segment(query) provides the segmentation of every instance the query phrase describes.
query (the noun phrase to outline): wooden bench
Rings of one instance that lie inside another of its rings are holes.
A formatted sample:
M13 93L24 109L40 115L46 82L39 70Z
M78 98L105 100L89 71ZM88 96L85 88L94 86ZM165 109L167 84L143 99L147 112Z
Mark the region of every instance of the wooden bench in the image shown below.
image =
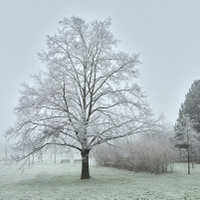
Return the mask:
M74 163L78 163L82 162L82 159L74 159Z
M70 163L70 159L63 159L59 162L64 163Z

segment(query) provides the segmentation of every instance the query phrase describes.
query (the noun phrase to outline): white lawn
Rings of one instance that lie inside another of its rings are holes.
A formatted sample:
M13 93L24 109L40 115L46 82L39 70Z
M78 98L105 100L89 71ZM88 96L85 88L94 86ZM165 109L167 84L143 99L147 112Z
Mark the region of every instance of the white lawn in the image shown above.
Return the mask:
M5 166L3 162L0 162L0 200L17 199L29 200L30 199L38 200L63 199L78 200L97 199L101 200L105 199L110 200L117 200L140 199L144 198L153 199L200 199L200 165L195 165L195 169L191 169L191 175L187 175L187 164L174 164L174 173L168 173L159 175L141 172L135 172L111 168L97 166L93 163L90 167L90 170L92 178L88 180L80 180L81 163L60 164L60 163L55 164L51 162L37 163L31 168L27 168L23 171L19 170L19 166Z

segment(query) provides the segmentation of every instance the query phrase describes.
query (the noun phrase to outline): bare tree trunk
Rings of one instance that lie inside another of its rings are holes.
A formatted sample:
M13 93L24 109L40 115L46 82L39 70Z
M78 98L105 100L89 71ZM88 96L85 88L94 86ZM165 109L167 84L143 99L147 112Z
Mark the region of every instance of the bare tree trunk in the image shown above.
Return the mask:
M54 147L54 163L56 163L57 157L56 158L57 150L55 144Z
M81 179L87 179L91 178L89 172L89 154L90 150L86 149L84 151L83 149L81 153L82 159L82 168Z
M7 165L8 163L8 147L7 142L6 140L5 153L5 159Z
M191 157L192 165L192 169L194 169L194 153L193 152L195 151L191 150Z
M192 157L192 167L194 170L194 159Z
M189 139L189 135L187 131L187 139L188 153L188 176L190 173L190 148Z
M28 160L28 165L31 166L31 160L29 155Z
M188 176L190 173L190 151L188 146Z
M34 158L34 154L32 154L32 162L31 164L33 167L35 159Z

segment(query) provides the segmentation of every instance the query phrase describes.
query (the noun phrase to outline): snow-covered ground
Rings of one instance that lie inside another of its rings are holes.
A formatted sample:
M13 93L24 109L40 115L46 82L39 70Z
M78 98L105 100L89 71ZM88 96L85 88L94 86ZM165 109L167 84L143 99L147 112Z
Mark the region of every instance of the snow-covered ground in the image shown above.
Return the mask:
M80 180L81 163L76 163L64 164L48 162L38 163L31 168L26 168L24 171L19 169L19 166L6 166L1 160L0 165L0 200L17 199L25 200L26 199L42 200L59 199L81 200L85 199L97 199L101 200L106 199L126 200L131 199L140 199L144 198L153 199L200 199L200 165L195 165L195 169L191 169L191 175L187 175L187 164L175 164L173 173L170 173L158 175L149 173L139 172L135 172L111 168L96 166L93 162L90 167L90 170L92 178L88 180Z

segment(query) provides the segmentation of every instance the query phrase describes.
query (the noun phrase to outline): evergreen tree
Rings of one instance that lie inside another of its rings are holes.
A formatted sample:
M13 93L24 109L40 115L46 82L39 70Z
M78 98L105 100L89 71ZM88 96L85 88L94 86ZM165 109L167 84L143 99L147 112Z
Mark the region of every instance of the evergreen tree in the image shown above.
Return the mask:
M183 115L181 120L179 120L175 126L175 130L176 134L175 139L175 146L181 148L188 149L189 145L194 147L195 146L198 139L196 138L198 138L196 130L194 130L193 125L194 124L191 120L189 116L190 115Z
M193 123L193 127L200 135L200 80L195 80L191 87L186 95L185 101L183 105L182 103L180 110L179 111L179 117L177 120L177 122L183 119L183 114L185 115L189 115L190 119L196 123Z
M188 170L188 174L190 174L190 162L195 160L194 157L198 157L197 155L199 143L197 138L198 138L196 130L194 130L193 125L193 123L190 118L189 115L183 115L181 120L179 120L175 127L176 136L175 137L175 146L181 148L179 149L183 149L187 150L187 154Z
M179 116L176 123L174 128L176 133L175 140L175 146L180 148L183 149L188 149L187 133L188 134L189 132L190 138L190 145L192 149L194 158L197 161L199 161L199 147L200 127L200 80L195 80L185 97L186 97L184 103L181 104L181 108L179 110ZM190 130L187 129L189 128Z

